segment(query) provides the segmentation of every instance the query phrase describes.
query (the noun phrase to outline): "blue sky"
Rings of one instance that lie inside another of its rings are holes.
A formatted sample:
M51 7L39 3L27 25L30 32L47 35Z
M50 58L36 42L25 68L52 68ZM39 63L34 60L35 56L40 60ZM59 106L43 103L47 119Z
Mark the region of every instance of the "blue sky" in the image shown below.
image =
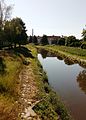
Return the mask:
M28 36L29 34L30 36L32 27L34 30L34 34L37 35L44 35L42 34L51 35L65 35L69 36L70 35L74 35L78 38L82 37L81 36L81 33L86 24L86 0L10 0L6 0L8 4L14 4L14 8L13 10L12 17L21 17L26 24Z

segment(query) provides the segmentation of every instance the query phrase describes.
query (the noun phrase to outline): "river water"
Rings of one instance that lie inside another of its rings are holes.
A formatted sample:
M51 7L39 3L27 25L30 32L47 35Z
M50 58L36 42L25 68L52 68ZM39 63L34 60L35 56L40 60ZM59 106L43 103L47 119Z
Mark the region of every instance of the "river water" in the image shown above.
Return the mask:
M46 56L48 55L43 55L40 53L39 55L38 53L38 58L42 65L44 70L45 70L48 76L48 80L50 85L54 90L56 92L59 94L66 105L71 112L72 117L73 115L74 120L86 120L86 69L84 68L83 68L77 64L67 64L67 62L64 62L66 61L60 59L60 60L56 57L54 55L54 57L50 55Z

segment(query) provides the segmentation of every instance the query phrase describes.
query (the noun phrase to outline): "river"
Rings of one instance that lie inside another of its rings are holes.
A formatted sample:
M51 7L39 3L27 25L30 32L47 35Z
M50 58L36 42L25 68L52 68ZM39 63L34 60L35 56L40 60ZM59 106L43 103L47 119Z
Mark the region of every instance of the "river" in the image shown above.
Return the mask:
M48 78L49 83L52 88L56 92L57 92L63 101L66 105L67 107L70 111L72 116L73 116L74 120L86 120L86 69L81 67L80 65L76 64L71 64L73 63L69 64L69 62L67 65L67 61L60 59L59 59L56 57L52 55L44 55L40 53L38 54L38 58L43 67L44 70L46 71Z

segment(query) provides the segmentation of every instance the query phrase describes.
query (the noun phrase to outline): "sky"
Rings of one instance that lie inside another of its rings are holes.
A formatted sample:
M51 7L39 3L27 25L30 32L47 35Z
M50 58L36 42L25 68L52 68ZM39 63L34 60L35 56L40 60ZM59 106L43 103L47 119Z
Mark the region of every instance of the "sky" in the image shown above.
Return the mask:
M24 22L25 22L27 30L28 35L31 35L32 31L32 27L34 30L34 34L42 36L43 34L50 35L54 35L58 36L61 35L68 36L73 35L77 37L75 38L81 38L81 33L86 24L86 0L4 0L8 3L6 4L13 4L14 6L12 12L12 17L21 17Z

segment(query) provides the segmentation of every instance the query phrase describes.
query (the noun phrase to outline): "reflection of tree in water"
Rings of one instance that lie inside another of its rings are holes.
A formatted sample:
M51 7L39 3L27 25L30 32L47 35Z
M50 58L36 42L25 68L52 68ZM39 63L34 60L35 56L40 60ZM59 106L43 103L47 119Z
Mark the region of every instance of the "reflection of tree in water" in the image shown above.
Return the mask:
M81 91L82 89L85 93L86 95L86 70L83 70L82 73L81 71L77 77L77 81L79 84L80 89L81 87Z
M44 49L41 49L40 52L43 58L46 58L47 56L48 51Z
M68 58L65 58L64 60L65 64L69 65L73 65L75 63L73 61Z
M53 53L44 49L39 49L38 52L39 54L40 52L43 58L50 57L55 57L57 56Z
M62 60L63 60L63 57L61 55L57 55L57 59Z

